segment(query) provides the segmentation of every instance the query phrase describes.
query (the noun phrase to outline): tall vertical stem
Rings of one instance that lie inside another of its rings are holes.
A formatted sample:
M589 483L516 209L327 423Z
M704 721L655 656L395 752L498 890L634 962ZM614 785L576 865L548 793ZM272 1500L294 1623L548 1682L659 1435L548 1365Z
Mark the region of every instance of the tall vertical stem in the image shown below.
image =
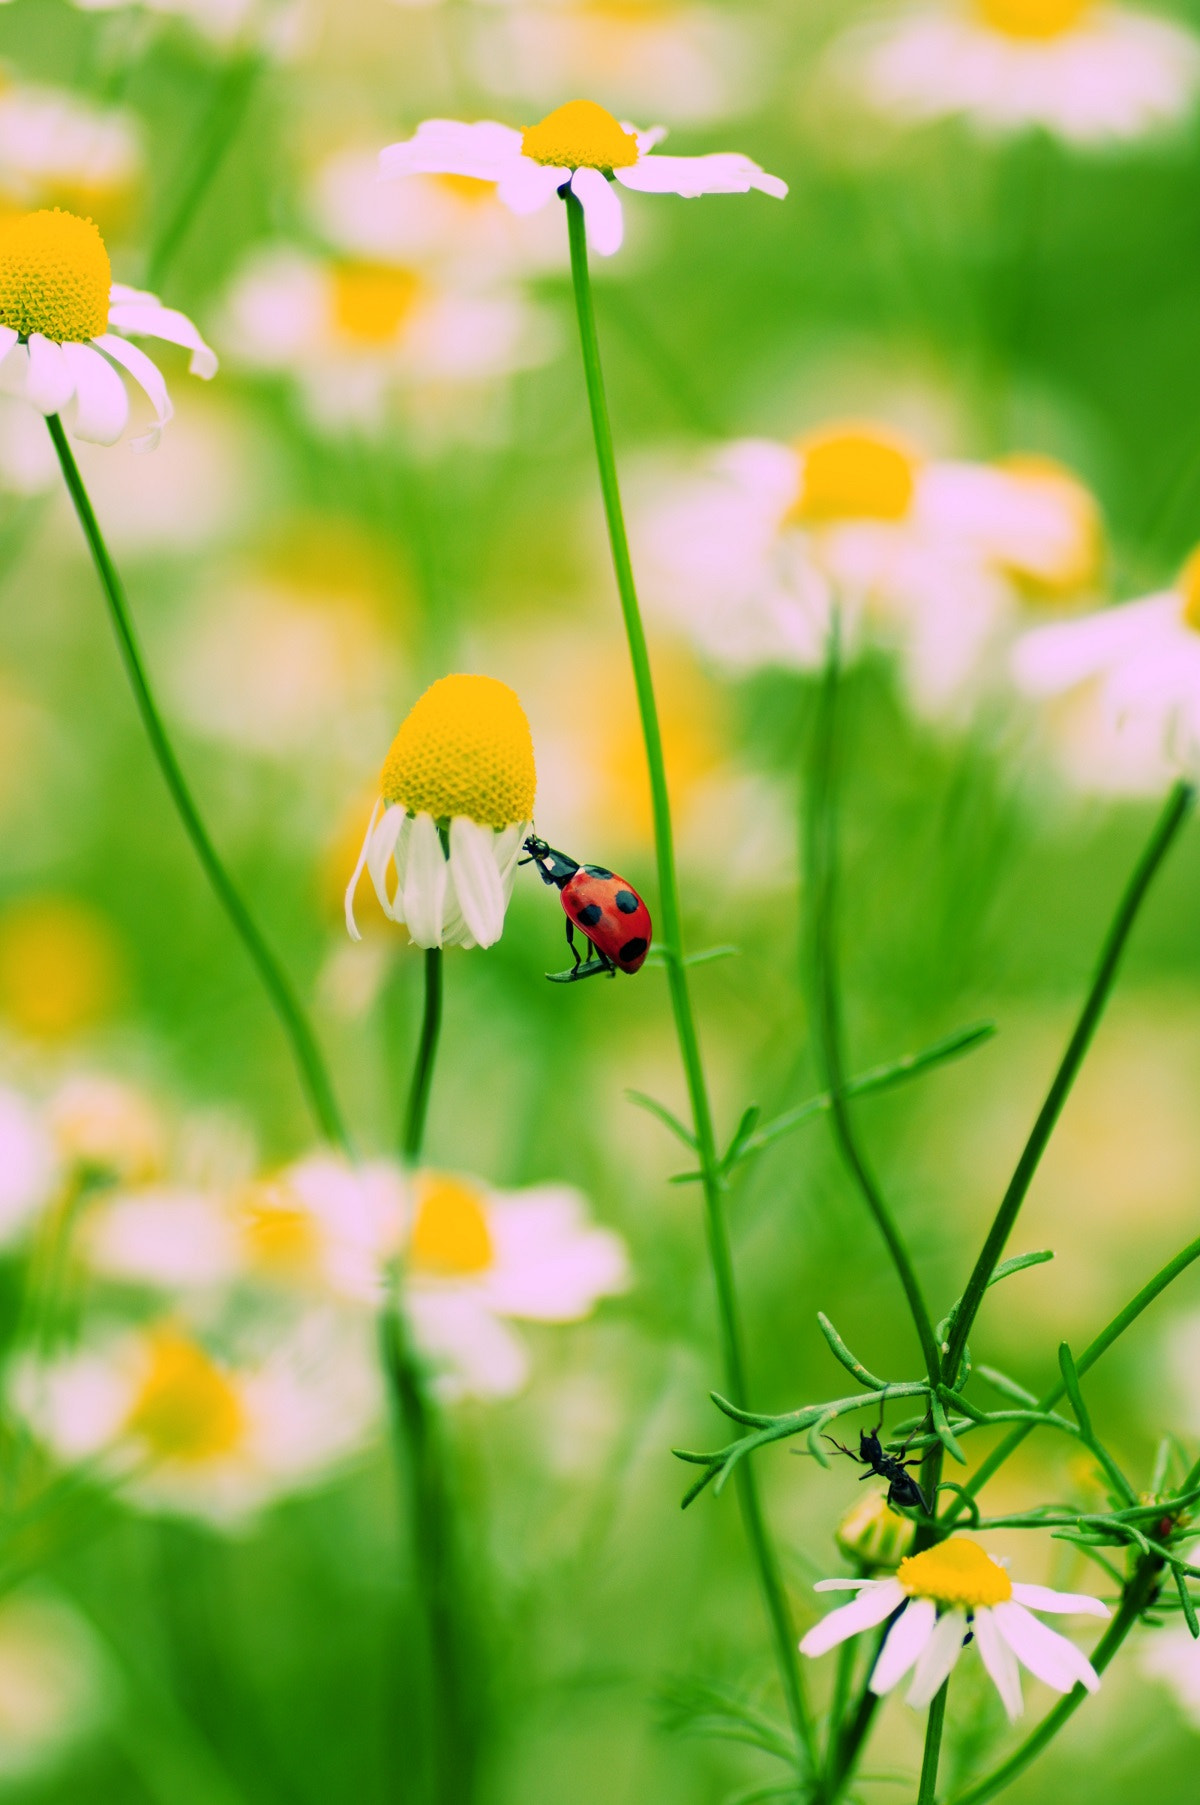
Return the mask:
M439 946L424 951L424 1003L421 1034L412 1076L403 1129L402 1149L406 1162L415 1163L422 1147L433 1073L441 1026L443 989L443 951Z
M719 1167L711 1108L684 963L682 920L663 746L649 655L636 590L624 520L604 383L588 264L584 212L578 199L568 189L565 193L573 284L588 400L615 577L627 639L649 773L656 852L662 943L670 998L690 1102L704 1193L708 1250L715 1284L725 1381L736 1401L746 1403L748 1394L733 1265L724 1210L724 1186ZM772 1632L780 1678L797 1743L811 1763L814 1745L799 1669L795 1629L750 1462L741 1462L737 1469L738 1497Z
M938 1771L949 1683L948 1678L939 1689L929 1706L917 1805L935 1805Z

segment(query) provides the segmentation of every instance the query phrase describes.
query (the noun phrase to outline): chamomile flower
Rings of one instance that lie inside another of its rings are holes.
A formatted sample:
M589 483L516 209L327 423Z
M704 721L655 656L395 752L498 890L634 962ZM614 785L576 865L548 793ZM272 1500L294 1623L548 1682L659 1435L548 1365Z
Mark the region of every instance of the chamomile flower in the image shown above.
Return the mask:
M419 1346L441 1375L442 1385L451 1395L506 1396L518 1391L526 1381L529 1362L524 1344L508 1325L512 1319L550 1323L575 1322L589 1316L600 1298L624 1291L630 1281L624 1244L614 1232L590 1224L585 1198L570 1186L550 1185L500 1192L473 1178L422 1170L412 1180L413 1204L403 1257L404 1299Z
M57 205L99 216L110 227L123 223L129 212L142 167L140 139L135 124L125 112L99 108L68 90L22 83L0 84L0 198L9 207L19 209Z
M173 411L164 380L154 362L122 334L156 337L189 348L191 372L207 379L216 372L217 358L185 315L162 306L156 296L112 283L108 253L94 222L56 209L40 210L0 222L0 391L22 397L46 415L62 414L70 431L78 438L110 446L120 438L129 417L129 400L119 370L133 377L147 396L155 415L154 427L133 442L138 448L152 448Z
M1066 774L1083 789L1121 793L1153 793L1179 773L1200 774L1200 553L1193 552L1173 587L1137 601L1031 631L1018 642L1013 654L1013 673L1019 690L1045 704L1047 726Z
M167 1128L160 1110L144 1091L119 1079L100 1074L80 1074L64 1081L50 1098L46 1110L46 1122L62 1163L75 1177L114 1183L144 1183L163 1174L167 1159Z
M970 1633L1011 1721L1023 1712L1019 1664L1054 1689L1067 1694L1078 1682L1094 1693L1101 1682L1090 1662L1071 1641L1044 1626L1032 1612L1111 1616L1104 1602L1087 1595L1061 1593L1043 1586L1018 1583L977 1542L957 1537L901 1560L895 1576L883 1579L833 1579L817 1582L816 1591L854 1590L854 1601L831 1612L802 1639L800 1652L815 1657L895 1616L870 1676L870 1691L883 1696L913 1672L906 1702L918 1709L929 1704L956 1664Z
M301 9L296 0L71 0L81 10L91 12L112 12L139 7L148 13L179 18L216 45L227 50L256 44L269 52L284 54L293 47L301 21Z
M1134 139L1184 114L1192 105L1200 78L1200 48L1194 35L1172 22L1100 0L944 0L943 4L905 12L844 42L843 61L877 109L904 120L923 120L961 113L985 133L1041 128L1075 144Z
M568 186L584 208L590 245L601 255L613 254L623 241L623 209L613 181L631 190L692 196L719 193L743 193L756 189L782 199L788 186L740 153L718 153L695 157L656 156L651 153L666 134L660 126L645 132L619 122L611 113L591 100L575 100L560 106L535 125L519 130L491 121L470 124L438 119L422 122L413 138L390 146L380 153L380 171L385 178L435 173L463 175L495 183L499 199L517 214L535 213Z
M0 1244L7 1244L20 1236L48 1205L58 1189L61 1167L56 1147L37 1111L17 1090L0 1085Z
M452 945L488 947L500 938L523 840L532 826L536 776L529 724L517 696L507 685L487 676L453 675L438 680L418 700L400 728L383 767L380 791L345 898L346 923L352 938L360 938L353 911L354 895L365 866L385 916L407 927L412 943L425 948Z

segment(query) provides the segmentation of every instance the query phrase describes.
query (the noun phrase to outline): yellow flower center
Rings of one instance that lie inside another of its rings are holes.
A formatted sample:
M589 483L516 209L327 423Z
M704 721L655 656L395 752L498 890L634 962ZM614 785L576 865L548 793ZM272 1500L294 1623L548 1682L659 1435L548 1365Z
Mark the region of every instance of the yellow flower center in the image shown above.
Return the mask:
M1176 586L1183 596L1183 622L1193 630L1200 633L1200 547L1197 547L1186 560Z
M989 27L1007 36L1023 39L1049 39L1068 34L1083 20L1092 7L1094 0L977 0L980 16Z
M494 1249L483 1205L477 1192L460 1180L437 1174L426 1174L419 1177L417 1209L409 1246L409 1261L420 1271L444 1277L472 1276L486 1270L492 1265Z
M541 164L565 168L584 167L605 170L633 166L639 158L636 136L622 127L612 114L595 102L576 100L560 106L534 126L525 128L522 140L522 154Z
M1064 466L1043 454L1012 454L999 461L1001 468L1055 499L1066 523L1058 562L1052 566L1043 560L1035 565L1024 562L1014 549L1001 560L1012 576L1023 584L1029 598L1053 601L1093 587L1099 582L1104 558L1104 535L1099 509L1088 489Z
M241 1230L246 1252L252 1264L269 1273L292 1276L311 1270L318 1250L318 1238L312 1216L293 1200L286 1186L276 1181L249 1186L242 1199Z
M420 280L414 273L402 267L368 262L347 261L334 265L332 307L334 324L343 335L359 343L376 346L390 342L411 314L421 288Z
M0 325L12 327L24 336L39 333L56 342L83 342L105 332L108 322L111 270L107 249L94 222L56 209L25 214L0 223Z
M900 1561L897 1577L910 1597L927 1598L948 1606L985 1607L1006 1601L1012 1597L1012 1584L1007 1572L978 1544L966 1538L954 1538Z
M152 1338L150 1364L126 1422L127 1431L141 1439L157 1458L186 1463L201 1462L232 1451L242 1437L245 1416L234 1386L203 1349L174 1330L162 1330Z
M102 919L80 905L66 900L40 898L14 903L0 917L0 1012L19 1032L41 1039L58 1039L90 1026L110 1011L119 989L119 955L112 937Z
M899 521L909 513L915 491L919 460L905 445L871 428L833 428L800 443L802 463L800 489L788 519L805 524L825 524L856 519Z
M440 820L460 815L497 828L532 820L536 781L532 740L528 722L517 695L505 684L487 676L454 674L436 681L417 701L399 730L384 764L381 781L383 797L415 814L425 812Z
M442 172L433 175L428 179L458 199L470 204L492 201L495 197L495 184L482 178L467 176L450 172Z

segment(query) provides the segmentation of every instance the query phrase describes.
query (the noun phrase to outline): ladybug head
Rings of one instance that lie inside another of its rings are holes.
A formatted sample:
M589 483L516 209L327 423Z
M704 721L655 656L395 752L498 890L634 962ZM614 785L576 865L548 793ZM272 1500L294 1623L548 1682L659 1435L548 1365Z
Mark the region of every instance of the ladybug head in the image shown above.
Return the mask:
M579 869L578 863L550 847L546 841L530 835L524 842L524 850L528 856L521 863L535 863L544 882L561 889Z

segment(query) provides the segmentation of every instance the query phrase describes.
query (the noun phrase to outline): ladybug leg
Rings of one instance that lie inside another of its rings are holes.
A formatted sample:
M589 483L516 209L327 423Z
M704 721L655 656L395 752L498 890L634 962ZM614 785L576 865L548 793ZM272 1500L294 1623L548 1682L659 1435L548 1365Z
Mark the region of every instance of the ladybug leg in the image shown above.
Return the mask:
M581 965L581 955L575 943L574 932L574 924L571 919L567 918L565 924L567 942L573 956L575 970Z

